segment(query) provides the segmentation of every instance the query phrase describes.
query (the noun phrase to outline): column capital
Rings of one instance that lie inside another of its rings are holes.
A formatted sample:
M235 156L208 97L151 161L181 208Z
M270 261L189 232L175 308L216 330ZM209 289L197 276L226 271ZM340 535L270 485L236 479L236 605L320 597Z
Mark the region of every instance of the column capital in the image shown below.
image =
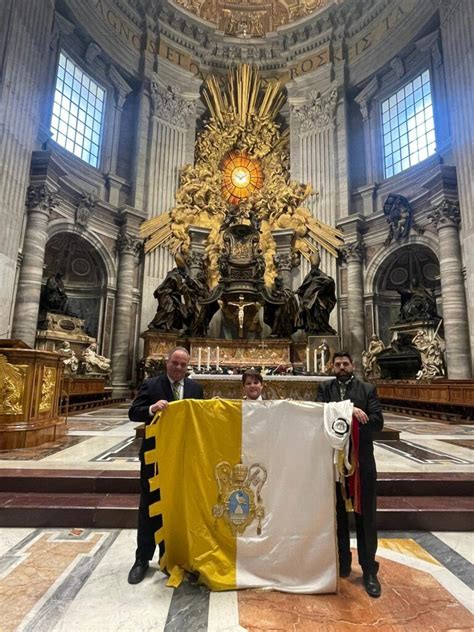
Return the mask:
M451 226L458 227L461 221L460 214L459 203L445 200L438 205L434 207L428 215L430 222L434 224L437 230L444 227Z
M326 128L333 123L336 110L338 91L334 83L330 90L322 94L316 90L310 91L306 103L300 104L293 104L291 107L293 113L300 122L300 132L307 132L318 131Z
M28 212L36 212L40 211L45 213L49 216L50 212L58 205L59 201L56 192L53 191L44 184L39 185L30 185L27 190L26 201Z
M342 257L345 262L353 262L362 263L365 255L365 247L364 242L360 239L353 242L345 244L340 250Z
M127 231L121 231L117 238L117 251L121 254L130 254L136 256L141 252L143 245L143 241L136 236L126 232Z
M167 123L172 123L183 128L187 127L188 118L195 112L195 103L180 96L177 90L172 87L165 88L161 86L156 77L153 77L150 82L151 115L156 117Z

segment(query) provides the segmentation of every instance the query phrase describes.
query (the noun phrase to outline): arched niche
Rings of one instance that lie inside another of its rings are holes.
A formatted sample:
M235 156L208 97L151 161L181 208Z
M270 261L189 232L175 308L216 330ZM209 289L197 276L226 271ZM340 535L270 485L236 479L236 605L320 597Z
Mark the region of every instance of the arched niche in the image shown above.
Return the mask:
M87 333L91 336L100 340L108 280L106 267L102 258L99 253L89 241L76 234L60 232L53 235L47 243L45 254L45 264L43 274L43 283L50 275L60 272L63 276L63 280L68 299L69 310L78 317L84 319Z
M380 264L374 276L374 307L376 316L377 330L379 336L387 345L391 339L389 327L397 322L399 318L401 300L399 290L409 289L414 282L434 292L437 302L438 312L441 316L441 292L439 262L436 256L431 249L424 245L418 244L412 244L399 247L388 255Z

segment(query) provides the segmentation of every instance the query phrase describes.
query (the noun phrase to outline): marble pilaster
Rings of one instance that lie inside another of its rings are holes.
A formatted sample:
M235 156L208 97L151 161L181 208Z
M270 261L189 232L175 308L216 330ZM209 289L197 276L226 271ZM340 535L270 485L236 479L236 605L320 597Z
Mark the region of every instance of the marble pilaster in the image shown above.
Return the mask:
M57 202L54 194L44 185L36 187L30 186L28 190L26 203L28 213L27 222L23 246L23 256L16 298L12 337L21 339L29 345L34 348L36 334L45 251L47 239L47 228L50 214Z
M356 103L359 105L363 121L365 154L366 162L366 184L373 184L377 179L377 155L375 143L376 135L374 128L374 122L371 113L371 109L372 101L379 89L379 79L375 76L355 98Z
M336 143L336 115L338 104L338 88L333 82L328 89L322 93L315 89L308 88L308 92L304 96L304 100L300 97L291 99L291 114L297 133L291 132L298 138L291 144L292 160L295 151L300 161L298 173L294 174L292 168L292 177L296 177L311 185L316 194L308 199L306 204L314 216L323 222L333 226L337 223L337 208L338 188L336 174L336 165L338 158ZM321 269L334 278L336 274L336 263L334 258L322 248L321 253ZM310 268L303 263L300 267L301 281Z
M361 354L365 347L366 339L364 305L363 263L365 250L363 242L360 239L345 245L342 250L343 257L347 264L347 279L348 293L347 302L348 330L350 333L350 340L344 342L344 347L351 353L353 358L356 363L356 373L361 376Z
M440 274L442 297L444 327L446 344L446 360L448 377L452 379L469 379L471 375L471 357L469 343L469 332L466 317L467 308L462 269L462 264L459 234L460 213L458 203L444 201L434 208L429 217L436 227L438 233Z
M179 173L188 160L188 142L189 128L194 127L195 101L188 98L184 98L175 87L164 87L158 80L157 76L153 76L150 85L149 135L145 195L145 209L149 218L168 212L174 205L175 193L179 185ZM142 312L142 322L148 322L152 319L155 309L153 291L166 274L175 265L167 248L158 248L145 256L145 267Z
M112 385L116 396L129 395L130 389L132 353L131 352L131 333L133 329L132 314L133 292L137 259L142 243L138 238L122 230L117 238L117 248L119 255L116 301L115 306L112 352Z

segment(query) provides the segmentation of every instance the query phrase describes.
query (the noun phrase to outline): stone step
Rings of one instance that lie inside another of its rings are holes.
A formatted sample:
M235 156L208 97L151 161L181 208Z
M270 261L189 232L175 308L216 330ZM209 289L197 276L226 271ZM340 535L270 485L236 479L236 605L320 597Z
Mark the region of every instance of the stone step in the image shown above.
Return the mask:
M0 527L19 527L136 528L139 498L137 494L28 493L0 492ZM427 497L412 496L408 497L379 497L377 519L379 529L388 530L470 531L474 522L474 499L466 497L431 496Z
M139 494L139 474L137 464L137 471L113 470L58 470L9 468L0 470L0 492L78 494ZM377 489L379 497L390 496L455 496L471 496L474 487L472 474L464 473L405 473L378 473Z

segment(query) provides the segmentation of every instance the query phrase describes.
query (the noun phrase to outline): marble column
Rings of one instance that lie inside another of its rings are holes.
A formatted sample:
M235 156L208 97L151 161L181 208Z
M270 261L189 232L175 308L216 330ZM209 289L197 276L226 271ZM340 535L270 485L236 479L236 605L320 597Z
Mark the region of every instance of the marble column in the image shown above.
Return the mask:
M32 152L35 147L43 104L43 93L47 69L46 63L54 14L54 1L30 2L26 0L3 0L0 4L0 73L1 77L0 106L1 115L0 128L0 274L0 337L10 337L18 271L18 255L23 237L25 196L29 182L29 170Z
M430 213L429 217L436 227L438 233L439 249L440 278L441 282L444 329L445 334L447 374L450 379L469 379L471 375L471 357L469 343L469 334L467 318L467 309L462 268L462 264L459 234L460 213L458 204L444 200Z
M363 264L364 254L364 246L362 240L357 240L344 246L342 250L343 257L347 264L347 303L348 329L350 333L350 340L345 340L343 345L352 355L353 359L356 363L356 374L361 377L362 371L361 354L365 347L366 339L364 304Z
M468 311L466 316L471 326L470 336L471 358L474 362L474 175L474 65L473 61L474 51L474 2L467 0L439 0L442 49L445 66L446 86L453 152L457 175L459 202L462 221L461 245L465 270ZM474 373L474 364L471 369Z
M44 185L36 187L30 186L28 190L26 203L28 212L26 229L23 246L23 258L20 273L15 306L12 337L22 340L34 348L36 335L46 243L47 239L47 227L51 211L57 203L55 195Z
M119 258L116 300L114 318L113 338L111 362L112 366L112 384L115 395L130 395L130 382L132 373L133 351L133 332L132 313L133 291L135 284L135 272L137 261L137 257L141 249L142 242L136 237L123 230L119 235L117 242L117 249L119 253Z

